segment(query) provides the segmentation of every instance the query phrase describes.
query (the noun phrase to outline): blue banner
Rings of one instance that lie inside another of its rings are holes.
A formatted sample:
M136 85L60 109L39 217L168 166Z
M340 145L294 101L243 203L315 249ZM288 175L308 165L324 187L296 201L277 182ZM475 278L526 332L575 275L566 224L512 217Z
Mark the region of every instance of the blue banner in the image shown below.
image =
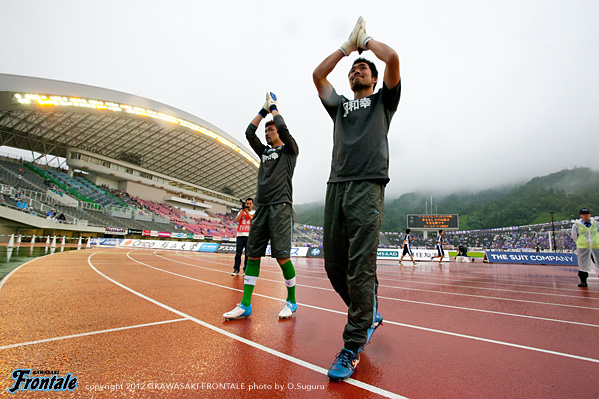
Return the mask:
M504 252L488 251L485 255L486 260L491 263L532 264L555 265L571 265L576 266L578 263L576 254L570 253L551 253L529 252Z
M317 247L313 247L309 249L307 255L309 257L318 257L322 258L324 257L324 253L322 249L322 248Z
M378 248L377 251L377 259L390 259L397 260L401 257L401 253L399 249L388 249Z
M118 243L122 241L122 239L112 238L91 238L90 241L90 245L111 246L117 246Z
M202 243L198 249L197 250L197 251L202 252L214 252L218 249L219 245L218 243Z

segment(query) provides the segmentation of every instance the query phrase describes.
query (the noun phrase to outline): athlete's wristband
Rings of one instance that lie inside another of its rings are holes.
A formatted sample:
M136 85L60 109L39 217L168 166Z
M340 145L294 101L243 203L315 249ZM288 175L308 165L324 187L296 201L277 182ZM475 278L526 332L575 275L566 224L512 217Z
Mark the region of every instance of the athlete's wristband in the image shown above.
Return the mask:
M262 108L259 112L258 114L262 116L264 119L268 115L268 111L266 109Z
M269 108L270 112L272 112L274 110L278 110L276 105L274 104L272 104Z

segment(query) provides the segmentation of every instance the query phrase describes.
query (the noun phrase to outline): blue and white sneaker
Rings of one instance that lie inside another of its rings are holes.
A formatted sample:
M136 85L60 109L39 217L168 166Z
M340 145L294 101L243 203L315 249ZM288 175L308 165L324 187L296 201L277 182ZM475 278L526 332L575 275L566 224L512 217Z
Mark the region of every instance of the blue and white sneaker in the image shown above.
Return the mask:
M279 316L280 319L286 319L291 317L297 310L297 304L289 301L287 301L278 316Z
M375 316L373 324L368 328L367 333L367 340L365 344L361 346L358 350L358 353L362 351L364 348L369 342L374 332L379 326L383 324L383 318L381 314L377 312Z
M247 307L239 303L234 309L228 312L223 314L223 317L227 320L233 320L243 318L247 318L252 314L252 310L251 305Z
M343 380L350 377L353 373L360 360L359 354L352 351L344 348L337 354L334 362L330 368L328 372L328 376L331 380L338 381Z

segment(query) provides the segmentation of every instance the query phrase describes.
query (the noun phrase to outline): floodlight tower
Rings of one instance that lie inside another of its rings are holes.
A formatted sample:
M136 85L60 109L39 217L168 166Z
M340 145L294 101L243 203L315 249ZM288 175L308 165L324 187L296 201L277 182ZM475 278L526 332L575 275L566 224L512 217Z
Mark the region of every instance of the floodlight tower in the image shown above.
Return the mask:
M554 215L554 211L550 211L551 218L552 232L552 238L554 253L557 252L555 237L555 231L553 213Z

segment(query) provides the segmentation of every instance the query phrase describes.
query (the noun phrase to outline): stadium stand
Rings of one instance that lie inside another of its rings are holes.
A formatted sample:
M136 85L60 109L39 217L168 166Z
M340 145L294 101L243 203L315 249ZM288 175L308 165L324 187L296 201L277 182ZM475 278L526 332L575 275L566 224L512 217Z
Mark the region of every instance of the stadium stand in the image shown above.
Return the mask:
M305 225L294 223L293 242L294 246L321 247L322 247L323 235L323 228L318 226Z
M379 241L380 243L380 247L385 247L398 248L402 247L405 233L389 232L381 232ZM423 236L416 232L412 232L412 236L415 240L411 244L415 247L420 247L425 248L432 247L434 248L436 244L436 237L433 242L433 239L425 240Z
M51 168L43 169L29 163L24 164L33 171L46 178L63 188L68 192L79 198L98 205L105 206L127 206L124 202L117 197L79 176L75 177L71 177L66 173Z
M49 217L48 212L55 217L63 213L66 218L66 223L103 227L115 227L132 229L177 232L183 231L220 238L235 238L237 228L233 214L217 214L197 212L192 216L185 215L185 209L132 196L125 192L95 185L81 176L72 177L62 171L31 164L23 164L3 159L0 163L0 183L2 187L4 201L0 201L0 205L17 208L17 193L30 210L40 217ZM47 194L50 191L62 197L72 196L79 201L77 207L67 207L53 199Z
M20 189L20 188L32 190L39 190L44 189L44 179L28 170L23 164L0 160L0 177L5 184L9 184Z
M557 222L531 225L467 231L459 231L447 232L446 237L446 241L456 247L461 244L471 248L489 249L498 250L527 250L531 251L538 247L541 250L548 250L551 246L549 240L550 234L555 228L555 245L557 249L572 251L575 249L575 244L570 237L571 227L575 220L567 220Z
M401 247L403 242L403 235L399 233L395 232L381 232L380 236L379 245L381 247L387 248L388 247Z
M225 237L234 238L236 235L236 226L234 222L234 216L223 214L210 214L203 212L195 212L206 217L187 216L183 208L177 208L166 204L148 200L145 200L135 196L131 196L127 193L120 190L111 189L103 185L102 188L121 200L127 206L133 208L135 212L151 213L171 222L178 228L184 230L197 234L208 235L215 237Z
M102 227L175 232L186 232L219 238L235 238L237 226L234 220L237 213L221 214L188 210L130 195L123 191L112 189L107 186L98 186L81 176L72 177L63 171L8 159L0 159L0 206L5 206L45 218L55 218L61 214L65 214L65 223ZM555 245L557 249L571 251L576 247L570 236L573 219L551 223L490 229L463 231L448 231L444 239L451 249L463 245L471 249L490 250L547 250L552 246L550 233L555 228ZM295 224L293 242L295 246L322 247L323 227ZM380 246L398 248L402 245L404 234L395 232L382 232L380 236ZM436 234L425 240L421 234L414 232L414 247L433 249L436 243ZM78 206L68 206L51 197L50 192L64 198L71 196L78 200Z

